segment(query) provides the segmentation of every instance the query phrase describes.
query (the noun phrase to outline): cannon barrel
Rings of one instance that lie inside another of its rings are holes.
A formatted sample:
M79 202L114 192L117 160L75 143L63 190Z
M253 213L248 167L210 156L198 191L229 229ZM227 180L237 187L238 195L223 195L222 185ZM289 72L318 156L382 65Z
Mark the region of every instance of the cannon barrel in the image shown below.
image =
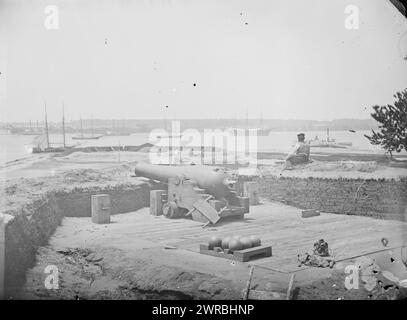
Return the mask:
M167 183L169 178L179 177L183 179L193 180L198 186L217 198L227 197L233 189L234 181L232 177L225 168L201 165L175 166L157 165L139 162L135 167L135 175Z

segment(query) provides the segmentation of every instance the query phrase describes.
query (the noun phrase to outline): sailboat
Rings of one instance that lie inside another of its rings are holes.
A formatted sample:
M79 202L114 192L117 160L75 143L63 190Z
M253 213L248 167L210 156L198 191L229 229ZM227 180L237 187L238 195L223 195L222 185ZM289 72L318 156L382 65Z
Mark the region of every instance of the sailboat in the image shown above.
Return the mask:
M45 104L45 117L44 121L45 127L45 132L44 132L40 135L36 136L33 140L31 144L33 145L32 149L32 153L38 153L45 152L50 147L48 129L47 115L47 111L46 102Z
M259 136L268 136L272 130L271 128L264 127L263 124L263 116L261 113L260 120L260 126L258 127L254 127L249 125L248 110L247 108L246 110L246 123L245 127L239 128L237 128L236 124L235 125L235 127L231 127L226 129L228 130L232 130L233 133L237 135L238 130L256 130L256 135ZM236 115L235 117L235 123L236 123Z
M64 113L63 116L62 120L63 132L63 147L57 147L51 146L51 144L49 138L49 134L47 116L47 112L46 103L45 106L45 132L42 134L35 137L31 143L32 146L31 151L33 153L54 152L61 152L66 150L67 148L65 144L65 134Z
M42 134L37 136L31 142L32 147L31 149L32 153L40 153L45 151L48 147L47 141L46 134Z
M93 119L92 122L92 127L91 125L92 132L91 136L85 136L83 133L83 127L82 118L80 118L81 130L81 135L79 136L75 136L71 138L74 140L93 140L98 139L102 137L102 135L96 136L94 135L93 128Z
M69 149L73 148L73 146L67 146L65 136L65 125L64 104L62 108L62 129L63 141L62 146L54 146L60 144L52 143L52 147L49 138L46 103L45 106L45 131L41 134L36 136L31 143L30 148L32 153L56 152L62 152ZM37 131L39 130L38 123L37 124Z
M260 124L258 128L256 128L257 130L257 135L260 136L268 136L272 130L271 128L266 128L263 124L263 115L261 112L260 119Z

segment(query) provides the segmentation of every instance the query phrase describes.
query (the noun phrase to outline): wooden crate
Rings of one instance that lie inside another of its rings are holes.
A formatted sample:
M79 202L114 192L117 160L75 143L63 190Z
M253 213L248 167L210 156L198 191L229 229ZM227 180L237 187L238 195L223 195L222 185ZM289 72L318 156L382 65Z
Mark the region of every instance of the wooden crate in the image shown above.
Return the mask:
M272 246L259 246L237 251L231 252L227 249L223 250L219 248L210 249L208 244L200 244L200 253L213 256L218 257L234 260L242 262L247 262L247 261L259 258L272 257Z
M92 215L91 219L93 223L102 224L106 224L110 223L110 217L111 209L110 196L107 194L100 194L96 195L92 195L91 198L91 203Z

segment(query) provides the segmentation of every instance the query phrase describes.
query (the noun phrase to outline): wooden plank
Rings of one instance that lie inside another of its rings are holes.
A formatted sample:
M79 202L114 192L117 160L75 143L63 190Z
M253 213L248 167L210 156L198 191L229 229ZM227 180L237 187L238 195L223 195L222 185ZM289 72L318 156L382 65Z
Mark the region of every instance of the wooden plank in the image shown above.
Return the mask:
M232 235L259 235L263 243L273 243L272 258L252 260L251 264L286 272L293 272L307 267L298 268L297 259L297 253L311 251L314 242L322 238L326 240L333 251L335 258L342 259L362 254L366 254L384 247L380 241L381 237L388 237L390 246L402 244L403 236L407 231L407 223L398 221L379 220L366 217L324 213L312 219L302 219L300 209L280 204L266 203L268 204L251 207L251 218L250 222L239 220L231 220L226 223L213 226L213 231L225 237ZM161 243L170 244L179 248L193 252L198 252L199 244L206 242L208 237L208 232L195 222L187 219L175 220L169 220L162 217L149 216L147 208L139 210L144 213L136 216L133 233L144 239Z
M287 291L286 300L290 300L292 295L292 290L294 282L295 277L295 273L294 272L291 276L289 284Z
M246 209L243 207L230 207L221 212L219 215L221 217L239 216L239 217L245 214L246 213Z
M206 217L208 220L214 224L219 221L220 218L217 211L206 201L204 200L197 200L193 205L193 207Z
M233 259L233 255L228 253L226 253L223 251L213 250L209 249L208 245L202 244L200 246L200 251L198 251L202 254L210 255L212 256L224 258L229 259Z
M315 216L320 216L320 212L317 210L311 209L307 209L309 210L303 210L301 213L302 218L307 218Z
M260 247L256 247L243 250L236 251L235 250L234 255L238 261L245 262L246 262L254 258L261 257L271 257L272 255L272 250L271 246L258 246Z
M280 294L281 293L270 291L254 290L250 290L248 297L248 300L281 300L282 298Z
M247 300L248 298L252 276L253 276L254 266L251 266L249 272L249 277L246 284L245 288L243 292L243 300Z
M197 211L194 207L195 210L191 212L192 218L195 221L201 222L203 223L210 222L207 217L202 214L198 209Z
M200 253L209 255L238 261L242 262L246 262L254 258L259 258L270 257L272 254L272 250L271 246L261 246L247 249L243 250L235 251L232 254L227 251L221 251L213 250L209 249L208 245L204 244L200 244Z

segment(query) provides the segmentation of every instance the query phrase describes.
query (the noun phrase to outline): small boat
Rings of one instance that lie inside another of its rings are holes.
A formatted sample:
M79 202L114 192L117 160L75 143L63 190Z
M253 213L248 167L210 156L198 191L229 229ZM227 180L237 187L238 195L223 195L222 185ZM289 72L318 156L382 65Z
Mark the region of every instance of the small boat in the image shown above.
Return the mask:
M271 130L272 129L264 128L250 128L251 130L256 129L257 131L257 135L260 136L268 136L270 134Z
M352 142L337 142L338 145L345 146L352 146L353 145Z
M0 135L8 135L12 134L11 130L9 129L0 129Z
M104 135L107 136L129 136L133 133L128 132L114 131L106 131Z
M319 140L318 136L316 136L313 140L309 140L308 143L311 147L331 148L341 148L343 149L352 146L352 142L337 142L336 140L329 137L329 127L327 130L327 136L326 140Z
M347 148L347 146L339 144L334 141L330 141L314 139L314 140L307 141L311 147L330 148Z
M258 126L249 126L248 110L246 110L246 125L243 126L239 128L237 127L230 127L225 129L227 130L231 130L236 136L238 132L242 132L241 130L246 133L255 131L257 136L269 136L269 135L272 130L271 128L267 128L267 127L263 125L263 115L261 114L260 118L260 122Z
M233 133L234 135L238 135L238 133L244 133L245 135L249 133L249 131L254 132L255 129L256 131L256 135L259 136L267 136L270 134L271 130L271 129L264 128L248 127L243 127L239 128L233 127L229 127L225 129L225 131L229 131Z
M72 137L72 140L91 140L98 139L102 137L102 135L98 136L86 136L80 135L82 136L76 136Z

